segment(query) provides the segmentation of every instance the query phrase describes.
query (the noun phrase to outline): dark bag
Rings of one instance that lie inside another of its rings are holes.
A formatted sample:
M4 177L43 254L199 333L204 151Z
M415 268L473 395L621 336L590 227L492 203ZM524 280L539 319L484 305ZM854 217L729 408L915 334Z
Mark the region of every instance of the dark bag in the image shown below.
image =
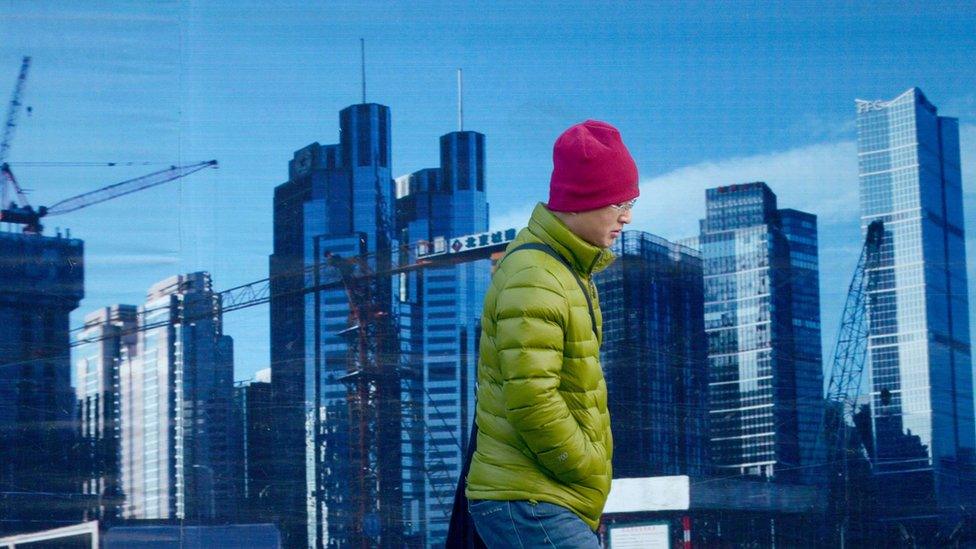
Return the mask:
M468 449L456 490L448 532L445 544L446 549L480 549L487 547L476 531L468 509L468 502L465 492L466 481L474 454L478 431L477 423L473 421ZM592 304L589 294L582 281L566 260L546 244L538 243L527 243L517 247L507 254L502 260L517 251L524 249L533 249L541 251L555 258L565 265L575 277L588 303L592 329L596 335L596 323Z
M473 458L478 431L477 424L473 420L468 448L455 494L452 512L445 547L449 549L478 549L487 548L476 531L468 510L468 502L465 492L466 479L470 469L471 462Z

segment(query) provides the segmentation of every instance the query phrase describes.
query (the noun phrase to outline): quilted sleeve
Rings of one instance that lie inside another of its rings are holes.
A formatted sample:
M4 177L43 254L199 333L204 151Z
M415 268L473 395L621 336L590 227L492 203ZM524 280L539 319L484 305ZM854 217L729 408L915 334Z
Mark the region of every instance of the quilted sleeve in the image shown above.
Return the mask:
M496 350L503 384L502 389L507 418L542 465L564 484L577 482L595 473L594 469L600 462L598 451L583 431L558 390L563 362L564 332L569 316L569 303L556 277L541 267L532 266L515 273L499 293L496 305Z

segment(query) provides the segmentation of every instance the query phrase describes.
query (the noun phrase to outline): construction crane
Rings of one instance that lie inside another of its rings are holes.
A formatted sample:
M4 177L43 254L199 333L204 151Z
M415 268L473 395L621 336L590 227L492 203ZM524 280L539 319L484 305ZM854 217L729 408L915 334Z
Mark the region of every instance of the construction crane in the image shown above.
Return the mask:
M9 103L5 123L2 141L0 141L0 164L5 162L9 151L16 126L16 121L20 108L22 95L26 82L31 60L30 56L24 56L12 97Z
M8 184L13 187L19 198L19 203L11 202L0 210L0 222L14 223L24 225L23 232L27 234L41 234L43 227L40 222L43 217L63 214L184 177L209 167L217 168L218 164L216 159L187 165L174 166L142 176L117 183L60 201L49 207L41 206L36 210L29 204L8 163L0 164L0 182L6 190Z
M865 457L862 443L853 428L862 379L866 363L869 332L867 301L876 283L875 269L880 265L881 249L884 237L884 225L880 219L869 224L863 247L848 290L833 357L823 419L823 439L827 453L826 457L829 493L828 506L828 527L837 527L839 547L844 547L852 510L852 496L849 483L851 461L859 456Z
M368 547L378 532L385 543L392 533L375 521L387 519L388 512L399 516L401 488L399 482L400 409L399 350L397 332L388 293L383 291L383 278L389 286L389 276L375 274L365 261L358 258L347 260L329 253L326 262L338 270L349 301L349 327L339 333L349 339L347 373L339 379L348 386L347 399L349 414L349 456L351 469L357 472L356 478L351 479L351 491L345 496L352 501L355 509L349 529L358 539L350 540L352 546ZM392 441L397 448L390 448Z
M26 82L31 60L30 56L24 56L11 99L9 103L5 120L2 141L0 141L0 166L6 167L6 161L14 134L21 105L21 100ZM11 176L10 180L20 205L22 207L27 205L26 196ZM0 206L7 205L7 190L8 184L0 180Z
M29 203L26 194L19 184L6 160L12 143L31 60L30 56L24 56L19 73L7 111L2 140L0 144L0 222L19 224L24 225L23 232L27 234L41 234L43 227L40 222L42 217L67 213L89 206L181 178L208 167L217 167L217 161L213 160L180 166L174 166L63 200L49 207L42 206L35 210ZM8 188L13 190L16 199L8 202Z

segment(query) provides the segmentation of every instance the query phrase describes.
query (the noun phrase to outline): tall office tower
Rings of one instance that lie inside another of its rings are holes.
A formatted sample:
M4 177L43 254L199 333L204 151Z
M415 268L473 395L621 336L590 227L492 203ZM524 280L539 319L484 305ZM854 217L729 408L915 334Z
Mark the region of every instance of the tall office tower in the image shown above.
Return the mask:
M710 188L706 192L706 218L702 221L699 241L704 262L705 326L708 342L711 456L719 474L746 474L799 482L817 480L817 441L823 407L816 216L794 210L778 210L775 194L762 182Z
M398 307L404 355L409 358L404 370L404 442L409 451L404 455L404 499L405 541L428 547L443 546L473 418L480 316L490 275L490 260L485 259L451 266L432 268L401 275L398 286ZM401 242L431 241L436 237L454 237L486 232L488 228L488 208L485 191L485 135L476 132L458 131L440 137L441 168L421 170L397 179L397 228Z
M136 306L130 305L114 305L86 314L84 328L75 336L76 346L74 353L76 393L81 441L82 491L90 500L88 518L109 521L120 518L124 498L120 476L120 435L119 371L122 363L133 358L136 354L137 328Z
M240 518L241 522L248 523L270 522L272 516L269 497L272 486L272 471L273 457L276 451L273 434L274 427L271 383L266 381L253 381L248 383L240 383L235 386L235 404L242 444L242 455L239 460L242 478L242 506Z
M390 110L379 104L356 104L340 111L340 143L324 146L314 143L296 152L289 165L289 181L274 189L274 252L270 258L271 290L270 308L272 384L278 415L276 431L282 451L276 466L276 485L281 487L279 513L288 547L313 547L359 545L365 540L397 547L402 529L402 498L398 340L390 325L393 300L391 277L360 278L350 293L342 285L318 286L336 272L328 266L336 261L359 272L385 272L390 268L393 231L394 186L390 168ZM368 316L358 328L351 324L350 298L357 301L357 308ZM375 407L363 401L370 397Z
M73 392L70 385L69 334L69 313L76 308L83 296L83 242L77 239L2 232L0 238L0 322L0 495L0 533L39 529L63 525L65 521L81 520L82 512L75 459L65 449L73 447L76 435Z
M676 475L702 477L707 474L707 401L708 379L703 310L702 260L698 252L644 232L626 230L611 248L617 258L611 266L594 277L599 290L604 329L601 362L605 371L614 436L614 477L621 478Z
M239 476L235 476L234 463L240 453L234 440L233 405L233 345L231 337L223 335L219 296L213 292L209 275L203 271L167 278L149 288L146 303L138 309L139 329L135 356L121 364L119 375L121 414L122 485L125 496L124 517L139 519L170 519L225 520L234 518L237 506Z
M884 521L928 530L941 523L946 532L955 527L962 507L972 510L974 494L973 478L974 420L972 373L958 123L957 119L938 116L937 110L916 87L889 101L856 101L862 227L881 219L885 227L880 263L869 270L869 351L874 439L874 472L878 480Z

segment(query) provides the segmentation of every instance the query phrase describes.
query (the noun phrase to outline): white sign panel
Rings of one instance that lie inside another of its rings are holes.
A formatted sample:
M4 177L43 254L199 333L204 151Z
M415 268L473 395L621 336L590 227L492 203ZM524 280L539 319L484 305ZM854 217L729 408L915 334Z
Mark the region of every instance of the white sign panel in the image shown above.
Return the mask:
M464 236L452 239L449 248L449 253L457 253L509 242L515 239L517 233L516 229L508 229L503 231L495 231Z
M609 528L609 543L608 549L670 549L670 535L668 523L648 524L630 526L617 526Z
M435 237L432 242L419 242L416 252L418 257L427 257L446 253L453 254L509 243L517 237L517 229L502 230L455 237L448 240L443 237Z
M605 514L644 512L677 511L689 509L690 501L690 484L689 477L683 475L656 477L613 479L612 485L604 511Z

